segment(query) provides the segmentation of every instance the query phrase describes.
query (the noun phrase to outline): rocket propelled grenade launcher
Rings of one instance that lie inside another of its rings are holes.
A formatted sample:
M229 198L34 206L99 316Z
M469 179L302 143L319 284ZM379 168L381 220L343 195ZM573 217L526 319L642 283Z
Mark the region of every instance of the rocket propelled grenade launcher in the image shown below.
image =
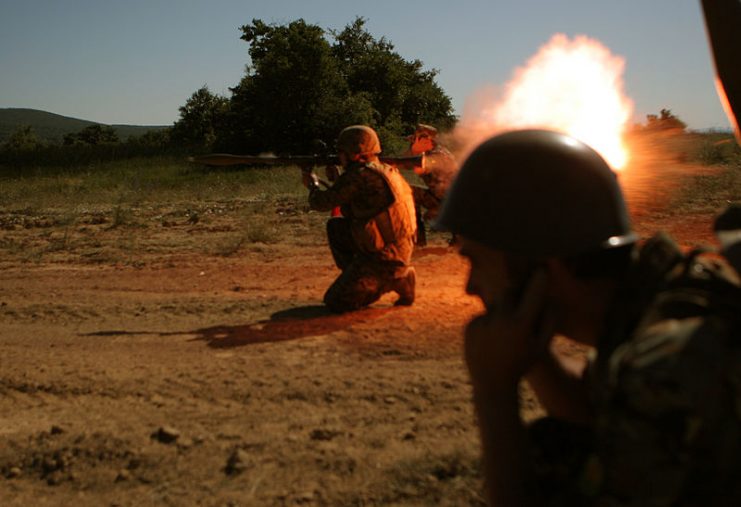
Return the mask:
M296 165L304 171L308 171L317 166L340 165L339 158L335 155L277 156L258 156L223 154L216 154L189 157L189 161L213 167L240 165L251 166L249 165L281 166ZM393 157L389 156L378 156L382 162L403 169L425 168L425 157L422 155Z

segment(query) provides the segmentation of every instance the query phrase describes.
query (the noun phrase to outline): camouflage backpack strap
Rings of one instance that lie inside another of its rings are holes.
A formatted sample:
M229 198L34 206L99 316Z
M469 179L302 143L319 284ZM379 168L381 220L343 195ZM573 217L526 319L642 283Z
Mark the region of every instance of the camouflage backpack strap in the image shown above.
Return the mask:
M618 291L615 302L608 317L607 329L600 342L600 356L606 357L630 335L644 315L646 310L651 304L656 294L666 286L668 275L683 261L683 254L674 241L666 233L659 233L644 243L642 247L634 251L634 259Z
M620 302L620 311L608 325L610 350L600 349L592 376L594 402L598 408L597 429L598 463L608 471L598 486L602 494L661 500L661 502L645 501L640 505L674 505L696 485L721 484L729 477L736 479L741 462L736 451L741 433L741 316L741 287L723 257L700 248L685 254L663 233L648 241L638 253ZM705 503L690 501L687 505L701 505Z

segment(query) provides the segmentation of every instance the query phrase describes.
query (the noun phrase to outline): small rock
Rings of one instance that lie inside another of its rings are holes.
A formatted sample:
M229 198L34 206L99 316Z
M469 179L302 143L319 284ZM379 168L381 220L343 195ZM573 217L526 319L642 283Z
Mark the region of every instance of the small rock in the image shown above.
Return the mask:
M310 435L309 435L312 440L328 441L332 439L341 434L341 432L327 429L316 429L311 431Z
M64 433L64 430L60 427L56 425L54 425L51 427L50 434L52 435L56 435Z
M7 478L10 479L17 478L21 476L22 474L22 470L18 467L13 466L9 469L7 474Z
M154 405L158 407L161 407L165 405L165 401L163 397L157 394L153 394L150 398L149 401Z
M294 497L294 501L299 504L308 503L312 502L315 496L315 492L313 491L305 491L305 492L298 494Z
M193 445L193 439L183 438L177 442L177 445L178 449L185 451L190 449Z
M224 470L227 475L235 475L241 473L249 467L250 455L243 449L239 448L235 448L232 452L228 459Z
M55 486L61 484L65 479L61 472L57 471L47 476L46 479L47 484L51 486Z
M161 427L151 435L151 438L158 440L160 442L168 444L176 441L180 436L180 432L176 429L172 427L166 426Z
M119 471L115 479L115 482L120 482L127 481L131 479L131 474L128 470L124 469Z

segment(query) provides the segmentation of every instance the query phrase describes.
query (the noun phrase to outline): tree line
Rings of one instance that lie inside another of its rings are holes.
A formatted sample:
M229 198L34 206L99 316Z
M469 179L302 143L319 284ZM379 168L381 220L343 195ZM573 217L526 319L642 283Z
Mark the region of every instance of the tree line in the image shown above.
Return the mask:
M121 142L112 127L96 124L64 137L62 146L50 146L36 136L31 127L20 126L0 148L0 164L62 160L75 164L87 157L121 157L168 153L199 153L211 151L251 154L270 152L278 154L313 154L333 151L336 134L349 124L368 124L378 131L385 153L398 153L406 147L405 137L418 122L432 124L443 130L452 128L456 121L450 98L436 82L437 70L425 70L422 61L404 59L385 37L376 38L366 30L366 19L359 17L340 30L324 29L301 19L285 24L267 24L258 19L240 27L241 39L247 43L248 62L243 76L226 97L212 93L206 85L195 91L179 109L179 119L169 128L151 131ZM685 124L665 108L659 115L648 115L646 128L650 129L685 128Z
M332 146L337 133L348 124L368 124L377 130L384 145L391 149L398 149L403 138L419 122L432 123L443 129L451 127L455 122L451 100L436 82L437 70L424 70L421 60L406 60L395 51L393 44L384 37L377 39L365 29L366 20L359 17L339 31L327 30L299 19L286 25L269 25L257 19L241 27L241 39L248 44L249 63L244 76L227 97L215 95L205 86L196 91L180 109L180 118L174 125L171 136L175 142L201 148L252 154L267 151L279 153L310 153L320 143Z
M111 126L94 125L65 136L61 146L50 147L27 126L19 127L0 148L0 163L8 162L8 156L32 152L80 151L109 153L117 145L119 154L143 153L155 149L198 152L215 151L249 154L268 152L283 154L308 154L323 150L332 151L337 133L349 124L367 124L377 129L386 152L399 152L405 147L404 137L420 122L433 124L442 129L451 128L455 122L451 100L436 81L437 70L425 70L421 61L404 59L385 37L376 38L366 30L366 19L358 17L341 30L324 29L301 19L285 24L268 24L258 19L240 27L241 39L248 44L248 62L242 79L231 89L228 97L215 94L205 85L194 92L179 109L179 119L169 128L150 132L121 142Z

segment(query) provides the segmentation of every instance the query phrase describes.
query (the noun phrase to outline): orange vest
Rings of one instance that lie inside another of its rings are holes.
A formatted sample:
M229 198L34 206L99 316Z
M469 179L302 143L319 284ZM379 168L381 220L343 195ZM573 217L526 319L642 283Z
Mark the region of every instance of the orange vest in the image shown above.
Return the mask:
M379 252L386 246L414 236L416 232L416 218L413 197L411 188L398 169L392 166L378 162L366 163L365 168L369 169L382 176L391 191L393 198L392 203L380 213L367 220L354 219L352 225L352 234L358 246L364 251L371 253Z

